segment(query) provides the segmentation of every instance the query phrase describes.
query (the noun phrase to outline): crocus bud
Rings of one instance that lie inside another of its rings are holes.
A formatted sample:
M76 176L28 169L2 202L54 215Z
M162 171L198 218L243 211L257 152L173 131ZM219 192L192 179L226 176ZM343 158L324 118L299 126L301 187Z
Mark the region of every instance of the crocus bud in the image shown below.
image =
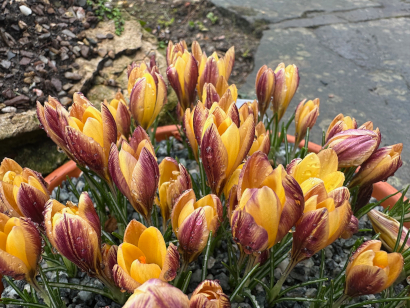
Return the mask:
M215 236L222 220L223 211L221 202L217 196L210 194L197 201L195 195L194 191L191 189L181 195L174 205L171 216L171 221L173 230L179 242L179 250L181 253L186 264L189 264L197 258L205 247L209 236L209 232L212 231L214 237Z
M342 168L355 166L359 166L368 159L377 148L380 142L380 136L378 128L375 131L362 129L348 129L350 130L343 131L330 138L324 147L332 148L337 154L339 162L339 168Z
M341 235L341 238L346 239L347 239L351 238L354 234L358 232L359 226L358 227L359 222L356 216L352 215L349 223L346 228Z
M258 108L261 114L261 118L262 120L266 112L274 97L275 85L275 74L273 70L265 65L263 65L259 70L256 77L255 85L256 93L258 101Z
M178 98L179 105L183 112L188 108L192 108L195 102L196 96L196 84L198 76L198 66L197 62L192 54L185 50L182 55L177 57L167 68L167 76L170 84L174 90ZM202 95L198 96L202 98Z
M159 279L150 279L142 285L136 289L127 301L123 307L124 308L144 308L148 307L167 308L189 308L189 300L187 296L179 289Z
M79 164L88 167L106 181L110 182L110 177L108 173L108 160L111 144L117 142L117 125L113 116L105 104L101 104L101 112L94 107L82 93L75 93L73 97L74 102L69 113L68 120L68 126L65 126L65 135L67 146L75 161Z
M46 204L44 212L44 223L47 236L53 247L57 249L59 253L75 264L81 269L91 276L97 276L101 275L102 264L101 245L101 229L100 220L94 208L93 203L87 192L83 192L80 197L79 202L77 206L68 201L66 206L51 198Z
M380 233L380 239L387 250L391 252L393 251L395 246L399 231L400 225L399 221L383 213L376 210L371 210L368 214L368 216L376 233ZM410 247L410 239L405 242L404 241L408 232L407 228L403 226L402 232L400 240L399 247L401 247L404 243L404 247L404 251Z
M130 109L132 116L138 123L141 126L145 129L149 128L155 120L167 101L167 87L161 75L156 72L152 74L147 72L142 77L137 79L132 89L130 96Z
M37 267L40 261L42 246L42 242L40 234L33 222L24 218L11 218L1 213L0 214L0 274L9 276L17 280L25 279L27 282L31 283L35 278L37 271Z
M151 214L159 179L159 171L153 147L147 134L142 127L137 127L134 132L129 144L125 141L122 142L121 150L119 152L115 144L112 145L109 160L109 171L112 178L117 187L127 198L136 211L142 215L151 226Z
M391 176L402 166L401 154L403 146L401 143L390 146L381 148L375 151L361 166L359 172L355 176L349 185L349 187L354 187L358 185L364 186L365 185L370 185L378 182L387 180Z
M212 106L214 102L219 102L220 98L220 97L217 92L215 86L211 83L206 83L204 85L202 97L202 102L205 106L206 108L210 109Z
M299 144L305 137L308 128L311 130L315 124L318 116L319 116L319 110L320 100L317 98L313 100L306 101L306 99L299 103L300 104L296 107L295 118L295 144Z
M288 174L294 177L297 182L301 185L305 192L320 183L323 183L326 192L329 193L333 190L343 186L345 178L344 174L338 170L338 157L336 152L332 149L321 150L318 154L312 153L308 154L303 160L297 159L294 160L288 165L287 170ZM318 180L312 180L312 178L320 179ZM306 196L305 197L305 201L307 201Z
M253 116L249 116L241 126L239 123L239 118L236 106L232 104L227 114L216 104L214 104L204 123L202 117L197 119L194 114L193 124L196 137L201 149L201 156L205 169L209 185L213 193L219 196L222 192L225 185L231 175L242 162L248 153L252 145L255 134L255 125L253 121Z
M257 151L260 151L268 155L270 150L270 141L269 134L264 125L262 121L256 125L255 130L255 135L253 143L251 148L249 151L248 155L251 155Z
M252 102L247 102L242 105L239 109L240 121L240 123L242 123L246 120L249 115L252 115L254 119L254 123L258 123L258 112L259 114L258 108L258 104L256 100L255 100L251 103Z
M336 134L349 129L357 129L357 123L355 119L348 116L344 117L343 114L338 114L333 120L330 124L327 130L325 137L325 142L326 142Z
M182 40L174 45L172 41L170 40L168 44L166 55L167 62L167 66L169 66L174 63L177 58L182 56L187 49L188 49L185 41L183 40Z
M22 168L18 163L11 159L5 157L0 166L0 212L16 217L26 217L41 225L43 221L43 214L44 206L49 198L49 194L47 189L48 185L44 180L40 173L27 168Z
M280 63L274 71L275 75L275 86L273 102L273 112L278 114L278 120L281 120L298 87L299 81L299 75L298 68L294 65L288 65L286 68L284 63Z
M147 73L151 74L157 84L157 78L155 74L155 73L159 74L159 70L158 69L155 65L155 60L148 66L143 60L139 63L133 62L131 66L130 64L128 67L128 95L130 95L135 84L138 79L143 77L145 73Z
M350 297L354 297L379 293L386 289L393 284L400 274L403 268L403 256L399 253L391 253L389 254L380 250L381 246L381 242L377 240L372 240L364 243L357 249L350 259L346 271L346 281L344 293Z
M189 308L231 308L229 297L224 293L222 288L217 280L203 280L194 291L191 297L189 304Z
M159 184L158 188L159 192L159 197L158 204L161 210L163 221L164 226L166 226L166 222L170 219L171 212L176 199L185 191L192 188L191 178L189 174L183 165L178 164L176 160L170 157L165 157L159 165Z
M198 61L198 71L199 75L197 88L199 97L202 97L203 88L206 83L210 83L214 85L216 89L219 96L221 97L225 91L228 85L227 82L231 74L235 59L235 51L233 46L226 52L225 57L219 58L215 51L210 57L206 57L205 53L202 54L201 61Z
M164 281L170 281L175 278L179 265L179 255L176 247L171 243L167 250L165 242L161 233L157 228L153 227L146 228L143 224L133 219L128 225L125 231L123 243L118 247L117 260L117 264L113 268L113 275L115 283L122 289L132 293L137 288L142 284L152 278L158 278Z
M116 137L124 136L125 139L128 140L130 133L131 118L130 113L128 109L127 104L121 92L117 92L114 99L109 103L105 103L109 109L114 118L117 125L117 132L118 136Z
M291 176L287 175L282 165L273 170L266 154L258 151L253 154L247 161L243 167L239 176L237 188L237 200L239 200L239 205L232 215L231 220L231 226L238 225L232 229L237 235L238 241L250 253L271 247L282 239L302 216L304 207L303 193L299 185ZM255 246L250 245L253 240L248 241L245 237L242 241L241 236L252 236L252 232L238 232L242 229L255 224L254 229L263 228L268 236L268 241L266 245L261 245L260 249ZM267 223L266 219L279 222L277 224ZM237 222L234 221L235 211L238 211ZM265 200L268 195L269 201ZM245 220L250 221L249 225ZM253 249L249 249L245 246L247 246Z
M117 263L117 258L118 246L116 245L112 245L112 246L105 243L104 243L102 247L102 255L103 273L106 278L111 281L113 280L113 273L112 271L114 267Z

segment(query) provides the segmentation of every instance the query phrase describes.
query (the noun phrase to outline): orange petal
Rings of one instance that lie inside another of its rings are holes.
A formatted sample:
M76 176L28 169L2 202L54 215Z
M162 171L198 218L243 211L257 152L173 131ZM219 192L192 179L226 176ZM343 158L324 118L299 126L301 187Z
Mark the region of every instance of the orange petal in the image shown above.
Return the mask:
M146 257L146 263L152 263L157 264L161 269L165 261L166 251L166 247L165 242L161 233L157 228L153 227L149 227L149 228L143 231L140 237L138 242L138 246L144 253ZM157 278L156 276L151 278Z
M137 282L142 284L150 279L155 278L159 278L161 273L161 268L156 264L144 264L140 263L137 259L132 263L131 270L131 277Z

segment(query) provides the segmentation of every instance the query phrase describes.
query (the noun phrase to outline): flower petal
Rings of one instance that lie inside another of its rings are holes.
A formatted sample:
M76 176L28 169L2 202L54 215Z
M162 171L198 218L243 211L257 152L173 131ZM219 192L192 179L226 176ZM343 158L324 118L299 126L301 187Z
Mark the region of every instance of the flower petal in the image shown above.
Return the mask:
M123 290L124 290L130 293L133 293L135 289L139 287L141 285L136 281L125 271L117 264L118 265L114 265L112 272L113 275L113 279L116 285Z
M23 182L18 190L17 197L17 203L22 214L26 217L30 218L36 223L40 224L44 221L43 213L45 204L49 198L49 196L44 194L43 192L36 188Z
M160 278L161 279L165 281L171 281L177 276L177 272L180 266L180 256L177 248L174 244L170 243L168 248L167 251L164 263L162 269L161 273Z
M138 247L144 252L146 259L146 263L153 263L158 264L161 269L165 261L166 251L166 247L164 239L161 233L156 227L150 227L143 231L139 238L138 243ZM154 278L159 278L157 277L151 277Z

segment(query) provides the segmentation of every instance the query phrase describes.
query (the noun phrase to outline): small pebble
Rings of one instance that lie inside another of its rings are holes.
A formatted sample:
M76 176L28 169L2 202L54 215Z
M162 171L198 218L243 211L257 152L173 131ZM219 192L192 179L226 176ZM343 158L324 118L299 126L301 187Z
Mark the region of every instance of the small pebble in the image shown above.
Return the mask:
M28 7L24 5L20 6L19 7L19 8L22 14L26 16L28 16L32 14L32 10Z

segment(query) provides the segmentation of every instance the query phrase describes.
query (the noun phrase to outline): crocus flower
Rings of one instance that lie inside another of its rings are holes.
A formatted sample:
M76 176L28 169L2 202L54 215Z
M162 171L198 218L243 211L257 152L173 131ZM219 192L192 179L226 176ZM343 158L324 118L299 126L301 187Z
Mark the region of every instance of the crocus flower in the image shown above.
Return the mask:
M40 173L27 168L22 168L18 163L11 159L5 157L0 166L0 212L16 217L26 217L41 225L43 221L43 214L44 206L49 198L49 194L47 189L48 185L43 178Z
M79 202L77 206L68 201L66 206L53 199L47 201L44 212L44 223L47 237L54 248L61 254L91 276L102 276L101 229L100 220L96 212L92 201L87 192L83 192L80 197Z
M320 179L315 181L314 186L320 182L323 182L325 188L328 193L335 189L342 187L345 179L344 174L338 170L338 157L336 152L332 149L321 150L318 154L312 153L308 154L303 160L299 159L293 159L287 168L287 173L295 178L297 182L301 185L302 189L306 186L312 185L312 178Z
M213 193L219 196L222 193L224 186L234 171L242 162L248 153L253 143L255 132L255 125L253 121L253 116L249 116L241 126L239 123L239 118L236 106L232 104L227 114L216 104L214 104L203 124L203 118L197 119L194 114L193 124L196 138L201 149L201 156L205 169L209 185Z
M300 141L304 139L308 128L311 130L315 124L318 116L319 116L319 110L320 100L317 98L313 100L306 101L306 99L299 103L300 104L296 107L295 118L295 144L298 145Z
M337 154L339 161L339 168L342 168L355 166L359 166L368 159L377 148L381 139L380 133L378 127L375 131L364 129L359 129L349 129L336 134L328 140L324 147L332 148Z
M391 252L393 251L395 246L399 231L400 226L400 222L393 218L383 213L376 210L371 210L368 214L368 216L376 233L380 233L380 239L387 250ZM410 247L410 238L404 243L406 236L409 231L404 225L400 239L399 248L404 244L404 251Z
M159 175L159 171L153 147L147 134L142 127L137 127L134 132L129 144L125 141L122 142L121 149L119 152L115 144L112 145L108 164L111 177L118 188L129 201L136 211L142 215L151 226L151 214L155 196L158 187Z
M189 174L183 165L179 164L176 160L170 157L165 157L159 165L159 183L158 187L159 193L159 197L158 204L160 208L163 219L163 225L166 229L166 222L169 220L173 206L176 200L183 192L187 190L192 188L191 178Z
M175 62L178 57L182 57L182 56L186 50L188 50L186 42L183 40L175 44L170 40L167 47L166 56L167 62L167 66L169 66Z
M214 103L218 103L220 108L227 113L231 105L237 101L238 94L236 86L233 84L225 89L220 97L216 90L213 84L209 83L205 83L203 91L202 102L207 109L211 109Z
M391 253L389 254L380 250L382 242L375 240L371 240L362 244L351 257L346 270L346 283L344 293L350 297L354 297L379 293L386 289L394 283L400 274L403 268L403 256L399 253Z
M102 258L103 270L104 276L108 278L109 280L113 280L113 273L112 271L114 267L117 263L117 258L118 246L116 245L109 245L105 243L102 246Z
M156 72L153 73L145 72L142 77L136 80L130 94L130 109L132 116L144 129L148 129L153 123L167 101L167 88L162 76Z
M219 95L222 96L228 86L227 82L231 74L235 59L235 51L233 45L226 53L224 57L219 58L215 51L210 57L206 57L205 53L202 53L202 57L198 64L198 72L199 74L197 88L199 97L202 97L203 88L206 83L210 83L214 85Z
M258 108L258 104L256 100L252 101L254 102L247 102L242 105L239 109L240 121L240 123L242 123L246 120L249 115L252 115L254 119L254 123L258 123L258 117L259 113Z
M283 167L280 165L275 169L273 169L266 154L258 151L253 154L247 161L243 167L239 176L237 187L237 199L239 203L238 207L233 211L231 219L231 226L234 240L238 243L247 254L253 253L257 253L266 249L270 248L284 237L300 218L303 213L304 203L302 191L299 185L291 176L287 175Z
M268 155L270 150L270 141L269 134L264 125L262 121L256 125L255 130L255 135L253 143L251 148L249 151L248 155L251 155L257 151L260 151Z
M35 284L35 278L37 271L37 267L40 261L42 248L42 242L40 234L33 222L24 218L9 217L4 214L0 213L0 274L9 276L16 280L24 279L31 284Z
M229 308L231 307L230 303L229 298L223 291L222 287L220 285L217 280L203 280L194 291L191 297L189 304L189 308Z
M344 117L344 115L342 114L338 114L333 120L330 124L327 130L325 137L325 142L326 142L336 134L349 129L357 129L357 123L355 119L348 116Z
M192 108L195 102L197 92L196 91L196 84L198 76L198 66L197 62L192 54L186 50L180 55L176 56L172 63L170 63L167 69L167 76L170 84L174 90L178 98L179 105L183 113L187 108Z
M189 300L187 296L179 289L159 279L150 279L141 286L137 288L122 308L144 308L148 307L167 308L189 308Z
M108 104L106 104L114 118L117 125L117 135L118 133L117 140L121 136L128 140L130 133L131 117L124 97L121 92L117 92L114 99Z
M161 233L157 228L153 227L146 228L143 224L133 219L128 225L125 231L123 243L118 247L117 260L117 264L113 268L113 275L115 283L122 289L132 293L137 288L142 284L152 278L158 278L164 281L170 281L175 278L179 265L179 254L176 247L171 243L167 250L165 242Z
M217 196L210 194L197 201L195 195L194 191L191 189L183 193L175 203L171 216L172 228L179 242L179 250L181 253L185 264L189 264L197 258L205 247L209 236L209 232L212 231L214 237L215 236L222 220L223 211L221 202Z
M263 65L259 70L256 77L255 86L258 103L259 110L261 114L261 119L263 119L264 115L274 98L275 84L275 74L272 69L267 67L267 65Z
M138 63L134 62L130 65L129 65L127 70L128 76L128 95L130 95L135 84L138 79L143 77L145 73L147 73L151 74L157 84L157 78L155 74L155 73L159 74L159 71L157 66L156 65L155 58L153 55L153 59L152 57L149 65L148 65L143 61L142 61Z
M363 186L387 180L391 176L400 168L402 164L401 155L403 144L399 143L391 146L381 148L375 151L361 166L359 172L355 176L349 185L349 187L353 187L359 185Z
M294 65L288 65L286 68L284 63L280 63L274 71L275 75L275 86L273 102L273 112L278 114L278 120L280 121L282 118L299 85L299 75L298 68Z

